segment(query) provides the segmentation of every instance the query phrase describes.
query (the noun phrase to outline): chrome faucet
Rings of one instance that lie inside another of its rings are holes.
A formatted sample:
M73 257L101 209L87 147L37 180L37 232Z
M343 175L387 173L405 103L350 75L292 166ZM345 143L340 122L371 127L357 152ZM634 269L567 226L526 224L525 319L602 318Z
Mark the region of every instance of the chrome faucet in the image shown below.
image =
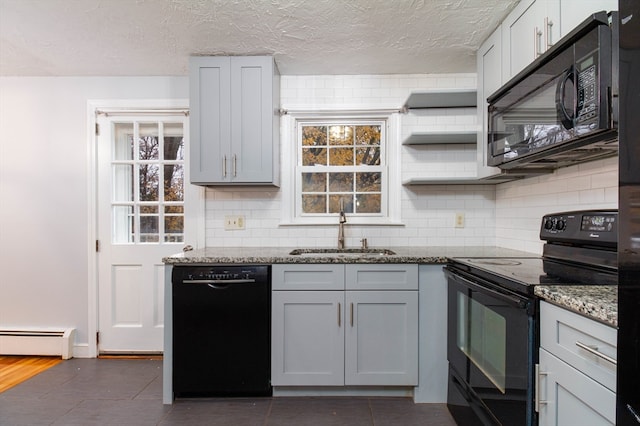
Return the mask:
M347 221L346 218L344 211L343 201L341 199L340 206L339 226L338 235L338 249L343 249L345 248L344 225Z

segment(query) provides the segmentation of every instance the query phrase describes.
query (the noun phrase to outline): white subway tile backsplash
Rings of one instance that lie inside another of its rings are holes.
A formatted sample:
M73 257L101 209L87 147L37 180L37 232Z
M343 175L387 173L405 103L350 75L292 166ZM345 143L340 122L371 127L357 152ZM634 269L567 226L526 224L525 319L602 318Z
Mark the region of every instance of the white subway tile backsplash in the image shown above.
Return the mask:
M597 188L599 189L594 189L579 191L579 204L600 204L604 203L604 188Z
M348 224L345 230L347 245L353 247L359 246L361 238L366 237L371 246L425 246L495 245L538 253L542 246L538 237L541 216L550 212L583 208L617 208L617 160L609 159L558 170L552 174L498 185L401 186L392 190L401 192L401 220L404 226L359 226ZM210 246L235 246L328 247L337 245L337 226L281 226L283 194L290 188L216 187L206 189L205 210L206 244ZM281 107L303 106L321 109L338 108L343 105L353 108L401 108L412 90L471 88L476 87L476 74L466 74L331 76L281 76ZM473 176L476 172L476 150L474 145L458 145L410 146L400 146L401 180L419 176ZM413 132L466 130L478 131L476 108L415 110L400 116L401 142ZM224 215L239 214L246 216L246 230L224 231ZM465 228L454 228L454 217L457 212L465 213Z
M560 169L550 175L497 185L496 191L496 208L495 213L496 221L495 236L497 245L504 247L541 253L542 244L539 240L539 229L541 217L545 214L573 210L597 208L617 208L618 201L617 157Z

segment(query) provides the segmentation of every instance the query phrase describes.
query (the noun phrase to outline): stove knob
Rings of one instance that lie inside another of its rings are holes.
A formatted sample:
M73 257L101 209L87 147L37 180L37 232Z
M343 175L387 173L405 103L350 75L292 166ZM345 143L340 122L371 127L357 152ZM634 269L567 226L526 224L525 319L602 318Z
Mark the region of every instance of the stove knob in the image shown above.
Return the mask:
M561 220L563 219L559 220L558 219L556 226L557 230L561 231L565 229L566 225L566 224L565 220Z
M544 226L545 229L549 230L553 228L553 220L549 218L548 217L545 221Z

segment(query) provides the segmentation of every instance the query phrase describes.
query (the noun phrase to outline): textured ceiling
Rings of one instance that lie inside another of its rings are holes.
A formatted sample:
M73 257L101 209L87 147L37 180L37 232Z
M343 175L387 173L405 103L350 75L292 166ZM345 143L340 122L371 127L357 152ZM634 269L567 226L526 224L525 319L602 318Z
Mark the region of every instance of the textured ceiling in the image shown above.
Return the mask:
M475 72L475 50L519 0L0 0L0 75L45 76L187 75L189 55L274 55L281 74L365 74L467 72Z

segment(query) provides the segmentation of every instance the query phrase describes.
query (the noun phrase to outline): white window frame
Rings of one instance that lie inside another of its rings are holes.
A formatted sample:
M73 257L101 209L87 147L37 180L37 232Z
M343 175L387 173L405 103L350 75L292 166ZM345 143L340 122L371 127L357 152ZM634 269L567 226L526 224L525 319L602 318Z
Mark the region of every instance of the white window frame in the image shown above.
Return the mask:
M382 121L385 128L386 138L380 154L385 156L382 172L386 174L382 190L382 214L346 214L350 225L403 225L400 220L401 185L400 168L400 119L398 110L371 110L353 111L349 110L311 111L288 111L282 118L281 126L282 160L282 213L281 226L294 225L336 225L338 213L313 215L309 214L302 215L300 206L301 178L298 162L298 133L300 125L316 122L338 122L349 123L361 121L378 122Z

